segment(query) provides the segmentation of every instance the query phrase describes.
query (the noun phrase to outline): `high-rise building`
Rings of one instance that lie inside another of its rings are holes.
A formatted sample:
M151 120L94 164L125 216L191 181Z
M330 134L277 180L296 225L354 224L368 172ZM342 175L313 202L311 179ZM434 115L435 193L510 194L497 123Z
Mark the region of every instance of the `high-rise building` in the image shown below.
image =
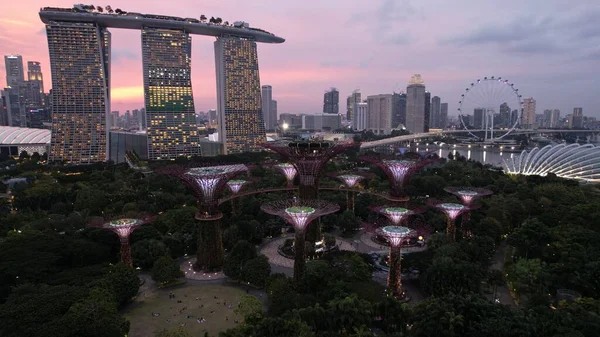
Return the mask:
M573 129L574 128L582 128L583 126L583 122L584 118L583 113L583 108L579 107L575 107L573 110L573 113L569 116L568 120L568 124L569 128Z
M582 117L583 115L583 108L581 107L575 107L573 110L573 116Z
M426 91L425 95L424 110L424 132L429 132L430 125L431 111L431 93Z
M226 36L221 36L215 42L215 50L216 66L219 125L219 136L223 143L223 154L228 154L262 150L261 144L266 142L265 125L261 105L259 69L256 42L248 39Z
M3 95L6 108L7 125L15 127L27 127L27 118L26 111L24 106L21 102L23 98L20 94L20 85L21 83L14 85L3 90Z
M558 127L558 125L560 118L560 110L556 109L545 109L543 113L543 121L542 126L548 128L553 128Z
M331 90L325 93L324 96L323 113L338 114L339 112L339 91L335 88L331 88Z
M181 156L195 156L200 155L198 128L196 123L191 81L191 38L188 33L180 30L153 28L143 28L142 33L142 54L144 91L147 126L148 156L150 160L175 158Z
M440 121L439 128L444 129L446 129L448 125L448 103L441 103L440 108Z
M531 97L523 99L523 115L521 119L521 128L526 129L532 129L535 123L536 101Z
M387 135L391 133L392 127L392 109L393 103L392 94L383 94L379 95L367 96L368 112L368 125L367 129L377 135Z
M4 58L6 70L6 78L7 86L10 87L16 86L19 83L24 81L24 73L22 55L5 55Z
M46 24L46 28L52 77L52 95L51 99L52 115L52 128L49 161L64 161L70 163L84 164L107 160L107 138L106 115L110 110L110 90L109 86L110 62L110 33L104 28L92 23L65 22L53 21Z
M277 125L277 110L278 112L277 105L277 101L275 100L271 100L270 109L271 120L273 121L273 128L274 130Z
M493 123L496 125L503 127L512 127L511 120L511 110L509 105L505 102L500 105L499 114L499 119L500 124L498 125L498 123Z
M8 116L7 112L6 99L4 95L4 91L0 91L0 126L8 126Z
M425 104L426 100L425 95L425 84L420 74L415 74L411 78L407 87L406 120L405 126L410 133L421 133L425 131Z
M287 113L283 113L279 115L279 124L281 125L286 124L288 127L288 129L298 129L302 128L302 115Z
M392 121L392 127L397 128L401 125L405 126L406 122L406 105L407 97L405 93L393 93Z
M333 131L337 130L341 128L341 115L336 114L317 113L319 114L308 114L302 115L302 129L308 130L321 131L319 130Z
M473 114L474 121L472 126L476 128L477 129L481 129L485 128L485 109L483 108L475 108Z
M27 75L28 81L33 82L38 82L39 84L40 90L40 94L44 94L43 77L40 62L36 61L28 61L28 68Z
M276 111L271 111L272 103L272 86L268 85L263 85L261 89L262 93L261 97L262 99L262 111L265 123L266 130L272 130L276 128L277 122L277 115Z
M360 91L357 89L352 92L352 94L347 97L347 105L346 118L348 121L352 121L354 116L354 111L353 113L354 106L356 103L360 103L361 101L361 95Z
M362 131L368 128L369 119L368 108L368 103L363 102L354 103L353 111L354 115L352 121L353 125L353 129L358 131Z
M439 96L434 96L431 100L430 122L430 128L437 128L435 129L441 128L441 120L440 122L441 114L441 100Z
M215 128L219 123L219 119L217 114L217 110L215 109L209 109L207 113L207 115L208 123L209 127Z

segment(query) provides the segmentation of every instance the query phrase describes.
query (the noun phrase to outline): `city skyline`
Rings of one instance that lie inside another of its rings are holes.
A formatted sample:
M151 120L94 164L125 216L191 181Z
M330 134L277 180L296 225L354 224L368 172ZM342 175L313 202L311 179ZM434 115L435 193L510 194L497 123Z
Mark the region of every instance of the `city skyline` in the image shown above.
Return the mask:
M421 73L426 80L428 91L449 103L449 116L455 116L460 95L468 83L483 76L501 76L515 83L525 97L534 97L537 102L537 114L548 108L570 111L579 106L584 107L584 115L600 117L600 99L594 93L600 71L591 66L600 59L600 51L596 48L600 33L595 27L594 17L600 12L600 6L578 1L565 10L558 1L521 3L506 1L506 8L499 9L485 3L451 4L435 1L426 3L389 1L367 4L348 4L346 13L330 15L330 9L341 4L334 2L312 4L310 11L301 5L267 1L250 6L239 1L226 1L208 4L197 10L192 1L178 1L178 6L166 8L158 3L135 1L110 3L115 8L132 11L187 17L218 16L230 21L242 20L286 38L287 42L279 46L261 45L258 49L261 66L261 84L271 84L277 91L279 112L314 113L322 111L322 92L335 85L343 98L359 87L364 96L403 91L412 73ZM11 6L0 14L2 55L21 54L24 62L39 61L46 78L50 78L47 44L38 15L39 8L47 5L71 7L73 1L30 1ZM113 34L113 62L111 66L111 110L131 110L143 106L143 78L139 35L132 31L114 29ZM212 37L194 37L192 82L196 111L206 111L217 106L214 73ZM283 25L279 14L293 13L293 17ZM482 25L477 18L487 13L492 14ZM0 78L6 78L3 64L0 68ZM326 48L332 41L336 41L336 48ZM328 33L326 39L321 32L326 29ZM354 39L343 39L351 33ZM356 41L361 41L361 47L357 49ZM397 61L401 51L402 62Z

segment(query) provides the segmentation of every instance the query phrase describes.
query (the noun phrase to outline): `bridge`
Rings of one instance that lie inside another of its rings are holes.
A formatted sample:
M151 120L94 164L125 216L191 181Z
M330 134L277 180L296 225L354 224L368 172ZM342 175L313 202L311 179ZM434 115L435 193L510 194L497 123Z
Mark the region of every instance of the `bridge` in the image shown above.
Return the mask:
M431 137L456 134L465 134L469 132L474 133L483 132L487 131L485 129L467 130L444 130L413 134L394 137L373 141L363 142L360 147L361 150L403 142L407 142ZM522 130L514 130L510 135L531 134L541 134L564 133L588 133L599 134L600 130L585 130L563 129L524 129ZM499 132L503 132L503 130L493 130Z
M319 187L319 190L323 190L343 192L353 192L358 194L363 193L372 195L393 202L405 202L409 200L408 198L397 198L390 195L386 193L367 190L361 189L354 189L343 187L324 186L326 187ZM298 189L298 186L287 186L285 187L277 187L267 188L245 191L240 193L229 195L220 199L218 203L220 205L226 202L239 197L250 195L266 193L272 192L295 191Z

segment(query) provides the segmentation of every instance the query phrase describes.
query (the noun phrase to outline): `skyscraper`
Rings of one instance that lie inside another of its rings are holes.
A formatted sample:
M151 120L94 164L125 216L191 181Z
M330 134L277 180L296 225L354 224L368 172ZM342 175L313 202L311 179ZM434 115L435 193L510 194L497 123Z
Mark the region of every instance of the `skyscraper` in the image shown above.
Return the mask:
M27 75L28 81L33 82L38 82L39 84L40 89L40 93L44 93L43 80L43 79L40 62L36 61L28 61L28 70Z
M448 103L441 103L440 108L440 121L439 128L444 129L448 126Z
M272 120L271 110L272 92L272 86L268 85L263 85L261 88L262 109L265 125L266 130L270 130L274 129L274 125L276 122L276 120Z
M207 113L207 115L209 127L215 128L219 123L219 119L217 114L217 110L215 109L209 109Z
M360 103L361 101L361 95L360 91L356 88L351 95L347 97L347 105L346 118L348 121L352 121L354 116L354 111L353 113L354 106L356 103Z
M486 127L485 122L485 111L487 111L483 108L475 108L473 114L474 119L473 126L477 129L483 129Z
M405 126L412 133L421 133L425 131L425 104L426 100L425 95L425 87L424 82L420 74L414 74L409 82L407 89L406 121Z
M335 88L331 88L331 90L325 93L324 96L323 113L338 114L339 112L339 93L337 89Z
M424 112L424 126L423 131L425 132L429 132L430 125L431 111L431 93L426 91L425 93Z
M536 100L531 97L523 99L523 115L521 119L521 128L526 129L533 129L535 122Z
M110 72L110 32L94 23L84 23L51 21L46 26L52 77L52 128L49 161L65 161L69 163L85 164L107 160L107 138L106 115L110 110L109 76Z
M360 102L354 104L353 111L354 115L352 121L353 125L353 129L358 131L362 131L368 128L369 119L368 108L368 103Z
M275 100L271 100L270 109L270 118L272 122L273 126L273 130L277 125L277 101Z
M227 154L262 150L260 144L266 142L265 125L261 108L260 83L256 41L236 37L222 36L215 41L215 50L216 66L219 125L219 136L224 145L223 153Z
M147 125L148 159L171 159L180 156L189 156L200 155L199 138L195 115L191 81L191 37L185 31L156 28L143 28L142 33L142 52L144 93Z
M511 119L511 110L509 106L506 102L505 102L500 105L500 114L499 112L500 123L498 126L508 127L512 127L512 124L510 123Z
M7 86L10 87L16 86L19 83L24 81L24 73L22 55L6 55L4 56L6 71L6 78Z
M430 124L430 128L441 128L441 120L440 122L441 114L441 100L439 96L434 96L431 100Z
M367 129L377 135L387 135L391 133L392 127L392 94L383 94L379 95L367 96L368 112L368 124Z
M392 114L392 128L398 128L401 123L405 127L406 121L406 103L407 97L405 93L393 93L392 97L393 101Z

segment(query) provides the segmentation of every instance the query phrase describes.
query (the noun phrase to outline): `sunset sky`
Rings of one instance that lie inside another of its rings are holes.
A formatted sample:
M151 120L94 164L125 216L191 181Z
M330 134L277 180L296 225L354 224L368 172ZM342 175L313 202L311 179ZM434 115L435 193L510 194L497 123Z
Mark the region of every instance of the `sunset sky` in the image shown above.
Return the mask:
M287 39L284 44L259 44L261 84L273 85L273 98L277 100L279 112L312 113L322 111L323 91L335 86L340 92L340 112L345 111L345 98L355 89L360 89L364 98L368 95L404 91L412 73L421 73L428 90L450 104L450 115L455 115L460 96L467 85L484 76L501 76L515 83L524 97L533 96L537 101L537 114L548 108L560 108L562 117L581 105L585 114L600 117L600 2L589 0L518 0L489 1L467 0L423 0L419 1L385 0L358 1L354 0L230 0L208 1L178 0L105 0L94 4L128 11L197 18L201 15L220 17L225 21L247 21L252 26L261 28ZM45 29L37 14L41 6L71 7L76 0L23 0L9 2L0 13L0 54L22 54L24 61L33 60L42 62L46 91L52 87ZM112 29L112 111L143 107L141 49L140 31ZM213 37L194 36L192 54L192 80L197 112L216 107L216 90ZM0 71L0 84L5 87L5 68L2 56Z

